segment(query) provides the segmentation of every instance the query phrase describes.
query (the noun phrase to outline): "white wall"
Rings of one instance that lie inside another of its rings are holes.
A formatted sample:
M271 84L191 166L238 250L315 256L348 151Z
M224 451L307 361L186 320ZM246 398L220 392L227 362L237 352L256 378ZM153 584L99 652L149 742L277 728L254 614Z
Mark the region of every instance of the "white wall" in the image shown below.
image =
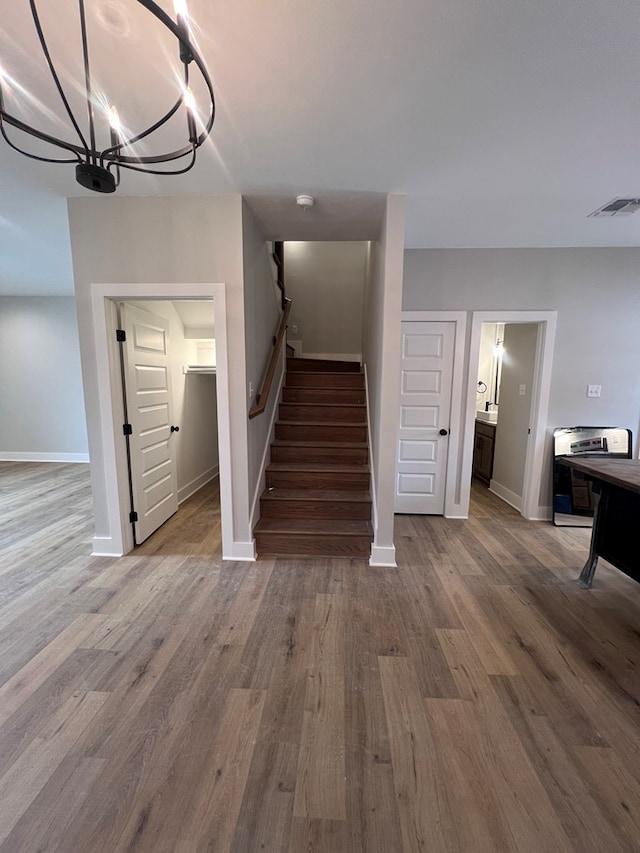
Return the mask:
M76 309L74 297L33 297L1 296L0 301L0 459L67 461L88 461L88 447L81 375Z
M555 426L590 425L612 425L632 428L637 454L640 408L640 248L569 248L565 249L443 249L409 250L405 251L403 306L405 310L558 310L558 321L547 430L547 458L551 456L551 432ZM542 504L551 504L549 474L545 468L541 498ZM586 398L587 384L602 384L601 399Z
M366 369L369 395L369 415L371 423L371 446L376 514L374 521L375 535L371 563L395 565L395 550L393 542L396 453L399 412L399 384L401 353L402 278L404 237L404 197L389 194L380 240L370 244L369 266L365 297L363 333L363 361Z
M528 434L531 423L532 390L538 331L538 324L507 324L504 328L504 348L499 395L499 412L496 430L494 463L491 488L519 509L523 508L522 502ZM524 385L524 394L520 394L520 387Z
M249 495L244 314L244 291L242 265L242 200L238 194L205 198L160 198L90 197L70 199L68 203L88 429L97 538L108 541L114 536L109 515L98 384L107 378L98 375L91 298L91 283L175 283L178 292L182 283L224 283L226 287L227 312L226 321L229 356L229 402L232 440L230 461L233 481L233 538L235 551L239 554L244 544L250 549Z
M160 316L169 322L169 350L172 422L179 426L179 431L172 436L171 440L175 445L178 494L181 503L218 473L218 439L216 397L216 378L214 374L183 373L183 365L196 363L198 344L196 340L186 339L184 325L173 303L153 300L132 303L142 309ZM202 302L200 308L203 314L210 316L210 328L214 325L213 313L214 307L213 302Z
M259 391L264 373L273 350L273 337L276 333L282 314L273 281L273 271L269 256L269 248L254 216L247 204L243 201L242 214L244 294L244 312L246 335L246 387L253 386L253 395L247 395L249 408L255 401L255 396ZM270 398L265 411L248 422L249 482L249 494L252 510L251 524L255 524L257 500L264 487L263 467L272 436L272 423L278 402L278 393L284 369L284 357L285 351L283 346L279 365L273 380Z
M288 338L301 341L303 355L350 355L356 360L362 352L362 323L363 293L367 258L368 244L363 242L301 242L287 241L284 245L286 295L292 299ZM299 328L296 334L292 329L293 324Z

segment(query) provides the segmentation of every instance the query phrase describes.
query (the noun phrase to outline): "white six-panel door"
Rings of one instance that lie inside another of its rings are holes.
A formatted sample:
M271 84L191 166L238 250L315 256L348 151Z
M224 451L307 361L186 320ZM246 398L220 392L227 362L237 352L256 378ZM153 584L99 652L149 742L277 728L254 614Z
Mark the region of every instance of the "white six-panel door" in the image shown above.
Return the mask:
M140 544L147 538L178 509L177 479L171 417L168 320L128 304L122 307L122 321L126 336L124 351L127 415L132 431L129 441L133 506L138 518L134 525L136 543Z
M397 453L395 511L399 513L426 514L442 514L444 510L446 470L449 439L455 327L454 322L402 322L402 343L400 417Z

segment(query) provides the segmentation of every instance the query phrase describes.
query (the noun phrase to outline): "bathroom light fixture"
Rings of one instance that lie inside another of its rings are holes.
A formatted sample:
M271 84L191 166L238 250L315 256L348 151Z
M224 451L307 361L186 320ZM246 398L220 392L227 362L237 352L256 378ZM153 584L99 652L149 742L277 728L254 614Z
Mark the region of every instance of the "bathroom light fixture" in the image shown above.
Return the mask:
M503 340L497 340L494 346L493 350L493 354L496 358L500 358L505 354L504 342Z
M59 97L60 114L56 123L68 126L69 138L60 138L29 124L17 115L8 113L7 103L34 102L13 72L0 68L0 133L10 147L31 159L51 163L76 164L76 180L83 186L99 193L113 193L119 184L121 168L156 175L178 175L189 171L195 163L197 150L207 138L213 126L215 115L215 102L212 84L206 67L190 36L186 0L174 0L175 21L153 0L126 0L125 4L138 3L160 22L176 38L176 54L180 58L182 82L176 86L175 100L168 112L145 129L134 133L125 131L116 107L109 100L108 81L100 81L106 96L99 95L91 73L89 42L84 0L78 0L79 25L84 78L81 84L74 82L74 86L82 91L84 120L75 115L71 105L75 98L75 91L68 97L59 72L50 51L35 0L29 0L31 15L45 63ZM185 116L183 133L188 141L182 147L162 153L143 153L138 143L147 144L152 136L182 110ZM208 101L203 113L197 111L189 80L191 67L196 67L203 81ZM178 168L158 169L158 165L179 161L189 160ZM31 149L23 147L27 136L39 141ZM66 156L55 156L46 147L65 152ZM8 133L9 127L19 133ZM37 147L45 142L45 148Z

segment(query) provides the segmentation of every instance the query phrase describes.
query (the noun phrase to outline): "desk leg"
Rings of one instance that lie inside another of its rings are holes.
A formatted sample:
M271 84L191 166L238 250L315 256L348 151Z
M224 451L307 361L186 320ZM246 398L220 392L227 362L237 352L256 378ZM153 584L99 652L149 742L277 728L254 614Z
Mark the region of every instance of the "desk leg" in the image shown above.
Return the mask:
M579 586L583 589L589 589L591 588L598 561L598 554L596 550L596 546L601 494L598 492L594 492L594 516L589 556L583 568L579 577Z

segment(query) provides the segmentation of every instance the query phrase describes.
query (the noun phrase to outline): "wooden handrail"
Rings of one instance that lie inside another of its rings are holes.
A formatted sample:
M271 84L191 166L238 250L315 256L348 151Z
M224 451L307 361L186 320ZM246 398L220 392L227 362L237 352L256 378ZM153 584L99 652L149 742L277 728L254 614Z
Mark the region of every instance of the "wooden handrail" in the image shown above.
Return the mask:
M255 400L254 404L249 411L248 416L251 419L264 412L269 398L272 383L287 326L287 322L291 306L291 300L287 299L283 314L280 321L276 335L273 342L273 349L262 380L261 386Z

